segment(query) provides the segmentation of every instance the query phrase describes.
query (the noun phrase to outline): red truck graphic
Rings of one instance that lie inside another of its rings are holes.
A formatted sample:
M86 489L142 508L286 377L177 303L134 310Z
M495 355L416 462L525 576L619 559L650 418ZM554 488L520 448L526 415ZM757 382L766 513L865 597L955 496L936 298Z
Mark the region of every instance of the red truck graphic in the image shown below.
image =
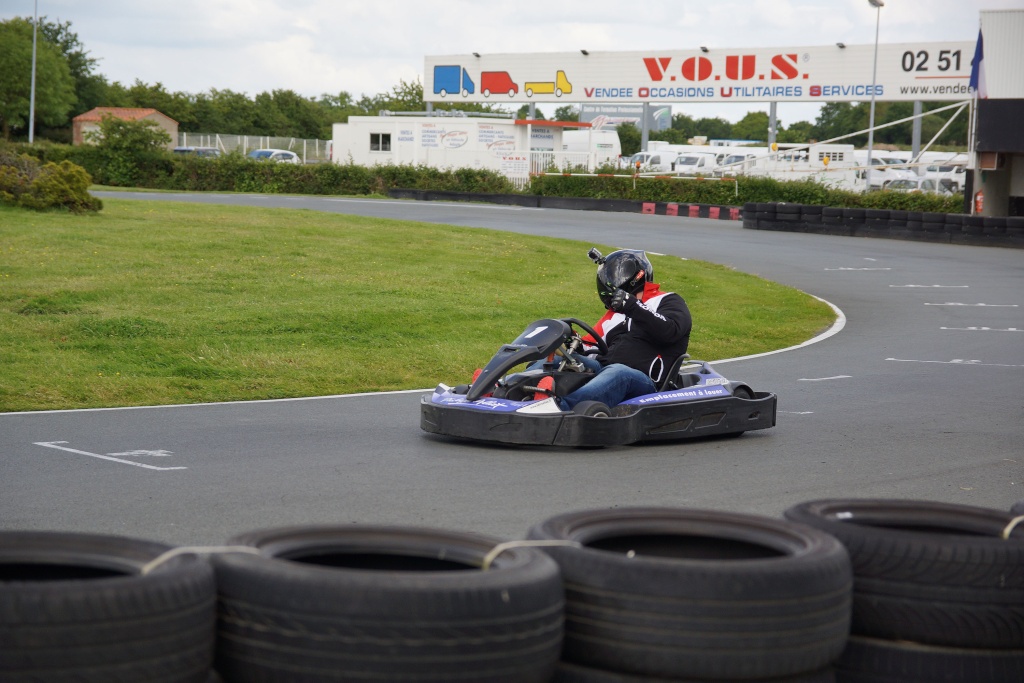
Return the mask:
M490 72L482 72L480 76L481 90L482 94L486 97L490 97L491 93L507 93L509 97L513 97L518 93L519 89L518 85L513 82L508 72L502 71L492 71Z

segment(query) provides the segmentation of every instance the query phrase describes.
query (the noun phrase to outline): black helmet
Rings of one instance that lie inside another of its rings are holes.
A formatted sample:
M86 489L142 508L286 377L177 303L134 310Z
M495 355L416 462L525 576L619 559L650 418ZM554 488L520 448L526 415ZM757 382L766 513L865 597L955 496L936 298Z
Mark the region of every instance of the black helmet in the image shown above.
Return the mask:
M635 296L642 292L646 283L653 281L653 268L645 252L641 250L633 250L626 249L615 251L605 257L601 257L598 252L595 259L593 249L590 257L598 263L597 278L597 291L603 303L609 305L612 297L618 289L622 289Z

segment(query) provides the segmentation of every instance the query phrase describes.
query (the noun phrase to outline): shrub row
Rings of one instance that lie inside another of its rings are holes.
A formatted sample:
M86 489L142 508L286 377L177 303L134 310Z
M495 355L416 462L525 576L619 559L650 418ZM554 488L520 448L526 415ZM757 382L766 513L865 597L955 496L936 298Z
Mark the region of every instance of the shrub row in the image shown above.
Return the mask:
M813 205L766 202L745 204L742 211L744 228L852 236L876 237L950 243L1024 248L1024 217L991 217L973 216L956 213L827 207Z
M298 165L257 163L233 153L217 159L171 156L163 153L142 155L135 160L131 175L110 159L98 147L39 143L17 147L42 161L70 161L84 167L100 185L124 185L129 176L137 187L191 191L228 191L274 193L349 195L382 194L393 188L445 191L516 194L521 193L553 197L628 200L632 201L739 206L749 202L781 202L840 207L952 213L961 210L963 198L881 191L865 194L837 189L812 181L783 181L762 177L741 177L737 179L677 179L610 174L595 176L546 175L533 177L529 186L519 191L503 176L493 171L478 169L441 170L424 166L390 165L369 167L330 164Z

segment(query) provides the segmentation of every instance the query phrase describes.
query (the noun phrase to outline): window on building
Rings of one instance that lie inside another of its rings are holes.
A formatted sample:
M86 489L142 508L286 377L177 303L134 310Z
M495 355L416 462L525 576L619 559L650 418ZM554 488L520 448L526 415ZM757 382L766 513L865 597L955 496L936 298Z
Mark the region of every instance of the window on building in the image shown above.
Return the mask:
M370 151L391 151L391 133L370 133Z

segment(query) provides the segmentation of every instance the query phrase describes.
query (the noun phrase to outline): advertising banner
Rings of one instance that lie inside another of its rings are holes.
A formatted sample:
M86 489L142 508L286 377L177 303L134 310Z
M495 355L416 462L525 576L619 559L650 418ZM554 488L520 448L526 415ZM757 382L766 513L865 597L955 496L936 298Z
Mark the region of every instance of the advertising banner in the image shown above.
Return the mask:
M974 42L886 44L878 46L877 76L873 78L875 45L864 45L769 48L702 49L685 51L653 50L638 52L589 52L429 56L425 58L424 100L430 102L530 103L584 103L603 104L657 102L661 103L814 102L863 101L874 95L880 101L953 101L969 99L973 94L969 86Z

